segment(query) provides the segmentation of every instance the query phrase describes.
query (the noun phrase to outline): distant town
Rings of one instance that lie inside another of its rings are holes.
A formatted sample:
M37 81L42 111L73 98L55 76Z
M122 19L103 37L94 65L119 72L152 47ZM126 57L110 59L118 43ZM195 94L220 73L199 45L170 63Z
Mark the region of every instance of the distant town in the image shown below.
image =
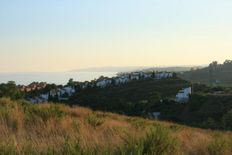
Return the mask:
M163 79L172 78L176 76L176 74L172 72L145 72L141 71L139 72L123 73L119 73L117 76L110 78L102 76L97 79L91 81L79 82L74 81L71 78L67 84L68 85L57 85L59 86L48 84L45 82L34 82L26 86L24 85L19 85L18 88L19 88L21 92L24 92L29 95L25 98L29 101L34 104L47 102L50 101L68 101L71 96L81 90L89 88L94 88L94 87L103 89L107 87L114 86L118 86L123 85L132 81L136 81L151 78L159 80L159 79ZM177 93L176 97L176 101L180 103L184 103L187 102L191 93L191 87L189 88L184 88L178 92ZM37 93L32 93L35 92Z

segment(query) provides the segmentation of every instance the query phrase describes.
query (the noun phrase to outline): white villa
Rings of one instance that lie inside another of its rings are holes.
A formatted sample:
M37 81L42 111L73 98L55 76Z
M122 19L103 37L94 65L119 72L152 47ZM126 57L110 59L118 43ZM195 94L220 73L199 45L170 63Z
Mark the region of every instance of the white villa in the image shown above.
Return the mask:
M48 101L49 97L49 93L45 94L41 94L40 97L41 98L47 101Z
M63 90L66 91L64 92L68 94L68 96L72 96L76 91L73 87L67 86L69 87L64 87Z
M131 73L130 76L130 80L139 80L141 76L141 73L139 72L133 72L135 73Z
M57 96L59 101L63 100L62 101L68 100L70 96L71 97L76 91L73 87L66 86L68 87L66 87L55 89L50 90L48 93L42 94L38 96L31 98L27 99L31 102L34 103L40 103L47 102L49 101L49 97L55 98Z
M170 78L173 77L173 73L168 73L162 72L164 73L156 73L155 75L156 79Z
M126 83L130 81L128 77L122 76L124 77L119 77L113 80L115 80L115 85L125 84Z
M68 100L70 96L71 97L76 91L73 87L68 86L60 89L58 89L57 94L59 100Z
M190 87L183 89L178 92L176 96L176 101L180 103L185 103L189 101L189 95L193 94L192 93L192 88Z
M147 73L148 74L144 73L141 75L145 78L151 78L152 77L152 73L149 74Z
M111 84L112 84L112 80L108 79L104 79L102 80L97 82L96 85L97 87L104 88Z

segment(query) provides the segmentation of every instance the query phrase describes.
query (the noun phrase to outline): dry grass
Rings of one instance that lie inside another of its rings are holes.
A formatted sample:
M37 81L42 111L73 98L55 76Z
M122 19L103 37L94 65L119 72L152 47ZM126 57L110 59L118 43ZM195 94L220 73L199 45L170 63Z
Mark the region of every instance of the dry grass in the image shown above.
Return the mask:
M110 113L94 112L89 109L78 107L72 108L62 105L47 104L39 105L31 105L22 101L13 101L9 99L3 98L0 102L0 154L129 154L171 154L188 154L193 155L204 154L209 155L226 154L232 154L232 136L231 132L224 132L196 129L178 125L172 123L147 120L140 118L134 118Z

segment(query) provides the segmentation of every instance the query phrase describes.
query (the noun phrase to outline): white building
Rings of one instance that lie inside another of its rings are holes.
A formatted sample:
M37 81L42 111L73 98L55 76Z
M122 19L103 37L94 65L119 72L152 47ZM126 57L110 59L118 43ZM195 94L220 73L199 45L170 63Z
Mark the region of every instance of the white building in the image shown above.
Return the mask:
M130 80L139 80L140 78L140 73L132 73L130 76Z
M96 84L97 87L104 88L111 84L112 82L112 80L107 79L103 79L105 80L98 81Z
M176 96L176 101L180 103L185 103L189 101L189 97L191 93L192 95L192 89L193 88L190 87L180 90Z
M66 91L64 92L68 94L68 96L71 96L76 92L74 88L69 86L70 87L64 87L63 90Z
M40 97L41 98L45 100L46 101L48 101L49 97L49 93L45 94L41 94Z
M113 80L115 80L115 85L125 84L126 83L130 81L129 78L125 77L119 77Z
M152 73L144 73L142 76L145 78L151 78L152 77Z
M60 87L57 92L58 97L59 96L61 96L65 95L66 91L64 89L60 89Z
M57 94L57 91L55 89L51 89L53 90L50 90L49 95L50 93L50 96L54 98Z
M156 73L155 76L156 79L162 79L169 78L173 77L173 73L164 72L162 73Z
M58 99L61 101L67 101L69 98L70 97L77 91L72 87L68 86L70 87L65 87L61 89L58 89L57 96L58 94Z

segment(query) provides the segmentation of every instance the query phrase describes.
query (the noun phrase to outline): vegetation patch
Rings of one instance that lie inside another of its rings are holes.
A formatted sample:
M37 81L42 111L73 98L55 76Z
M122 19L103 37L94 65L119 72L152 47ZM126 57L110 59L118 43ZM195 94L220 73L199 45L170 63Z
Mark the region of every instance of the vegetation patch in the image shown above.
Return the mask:
M116 114L99 112L94 112L89 109L79 107L73 108L57 104L30 105L23 101L13 101L9 99L0 99L0 154L6 155L23 154L30 154L39 155L41 154L58 155L68 154L79 155L153 155L174 154L172 155L187 154L202 154L210 155L218 154L223 155L232 154L232 132L223 132L190 128L184 126L166 122L147 120L142 118L121 116Z
M99 126L100 126L104 123L104 119L102 118L96 117L98 116L94 113L90 114L86 117L86 120L88 123L89 124L93 127L96 128Z

